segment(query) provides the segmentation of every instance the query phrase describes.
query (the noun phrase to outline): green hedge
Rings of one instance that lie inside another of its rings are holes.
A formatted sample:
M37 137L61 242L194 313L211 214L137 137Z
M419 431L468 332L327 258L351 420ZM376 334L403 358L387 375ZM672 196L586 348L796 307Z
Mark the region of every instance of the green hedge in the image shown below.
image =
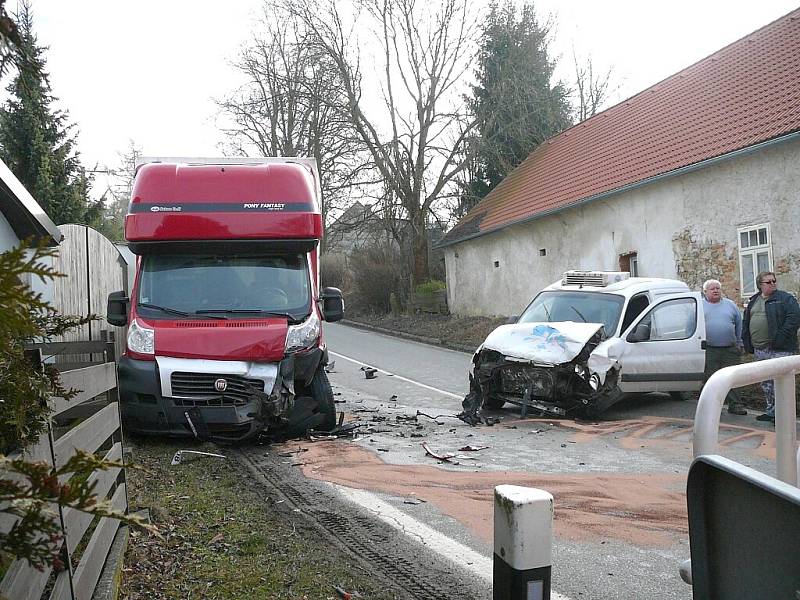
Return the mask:
M446 289L446 284L442 281L433 279L416 286L416 293L420 295L432 295L437 292Z

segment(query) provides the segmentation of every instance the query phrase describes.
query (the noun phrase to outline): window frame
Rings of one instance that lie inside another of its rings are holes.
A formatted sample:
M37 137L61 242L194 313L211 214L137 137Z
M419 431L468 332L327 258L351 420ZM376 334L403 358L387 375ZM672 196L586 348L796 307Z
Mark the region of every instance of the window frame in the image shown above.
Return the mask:
M759 272L758 265L757 255L766 251L768 259L768 271L774 271L771 230L769 221L768 222L745 226L737 228L737 239L739 263L740 287L740 291L742 298L748 298L759 291L755 280ZM742 234L746 232L748 233L755 231L758 238L758 231L762 229L766 229L766 243L762 244L758 243L752 246L742 247ZM749 260L754 269L753 274L753 291L746 291L744 275L744 268L745 260Z

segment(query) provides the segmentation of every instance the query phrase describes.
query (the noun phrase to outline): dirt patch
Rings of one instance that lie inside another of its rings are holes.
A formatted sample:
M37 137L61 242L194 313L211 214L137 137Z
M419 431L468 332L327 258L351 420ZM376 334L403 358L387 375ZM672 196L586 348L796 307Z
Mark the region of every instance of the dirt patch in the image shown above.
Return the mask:
M685 495L682 490L686 476L666 474L619 474L597 473L560 475L517 472L472 473L448 471L431 466L387 465L371 452L357 445L339 442L306 443L302 469L307 477L333 482L345 486L404 497L412 496L433 504L444 513L456 519L486 541L492 542L493 520L493 490L495 485L508 484L546 489L553 494L556 503L555 530L557 535L574 540L594 540L615 539L642 546L658 546L670 544L677 537L685 537L688 532Z
M678 442L691 445L694 424L692 420L676 418L652 417L637 419L591 423L566 420L560 421L559 425L576 431L572 441L579 443L586 443L594 441L599 437L618 437L618 443L624 448L631 450ZM774 431L727 424L722 423L719 429L719 445L723 447L739 447L754 450L757 456L772 460L776 459L776 439ZM512 425L514 421L508 421L506 425Z

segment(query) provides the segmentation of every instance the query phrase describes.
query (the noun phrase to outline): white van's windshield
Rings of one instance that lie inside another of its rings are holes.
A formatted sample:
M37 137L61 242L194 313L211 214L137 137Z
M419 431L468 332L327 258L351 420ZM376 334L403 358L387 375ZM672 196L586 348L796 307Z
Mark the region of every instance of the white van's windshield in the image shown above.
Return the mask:
M540 322L556 322L571 321L603 324L606 336L610 336L614 334L620 318L624 301L624 297L617 295L593 292L553 290L541 292L526 309L519 319L519 323Z
M304 255L271 256L151 255L143 258L139 286L137 310L149 316L167 318L178 316L201 315L251 318L268 313L287 314L292 320L303 319L310 311L310 286L307 263Z

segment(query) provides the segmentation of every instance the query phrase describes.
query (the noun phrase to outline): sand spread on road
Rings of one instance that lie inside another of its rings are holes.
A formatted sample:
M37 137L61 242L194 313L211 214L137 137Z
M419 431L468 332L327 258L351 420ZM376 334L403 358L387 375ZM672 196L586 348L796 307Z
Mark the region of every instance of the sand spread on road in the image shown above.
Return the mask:
M394 465L385 463L372 452L356 444L343 441L300 443L306 450L302 455L302 468L305 476L354 488L403 497L415 497L433 504L443 513L457 520L487 542L491 543L493 526L493 487L500 484L510 484L545 489L555 497L555 535L574 540L598 540L614 539L642 546L660 546L674 542L676 536L684 538L688 532L684 487L686 474L618 474L596 473L559 475L518 472L458 472L427 465Z

